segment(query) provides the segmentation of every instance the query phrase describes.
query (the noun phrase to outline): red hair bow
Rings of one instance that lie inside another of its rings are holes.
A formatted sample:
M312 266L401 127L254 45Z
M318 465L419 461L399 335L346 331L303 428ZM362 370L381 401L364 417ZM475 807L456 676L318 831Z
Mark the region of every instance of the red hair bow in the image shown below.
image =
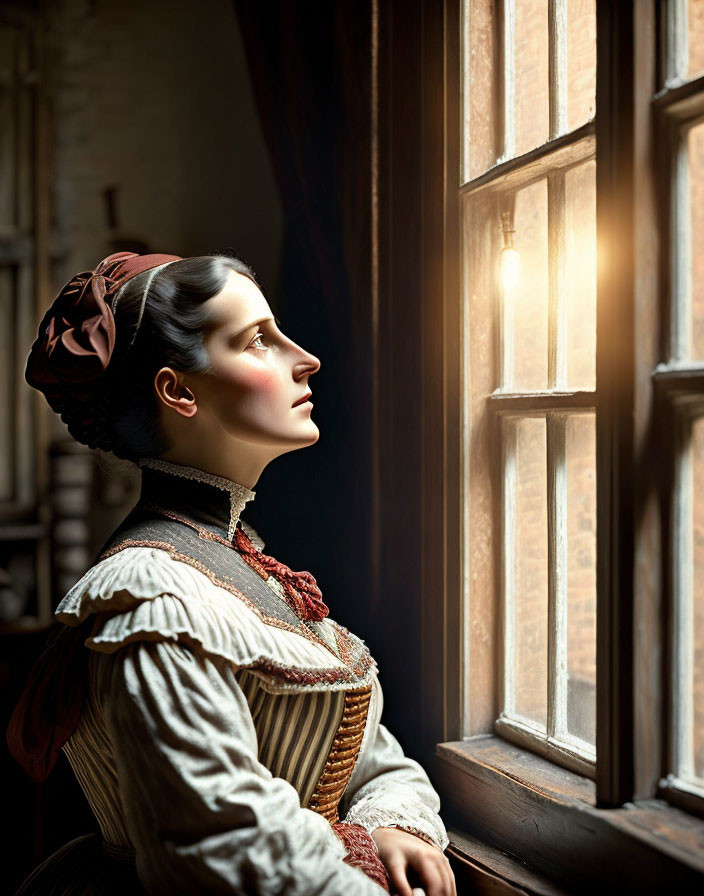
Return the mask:
M43 318L39 328L39 334L32 347L27 363L25 377L28 384L42 391L50 401L59 397L62 384L71 384L73 397L81 398L82 391L75 384L87 384L101 376L107 368L115 346L116 336L115 320L108 302L110 296L131 277L171 260L180 260L179 256L156 254L141 255L130 252L117 252L101 260L95 269L77 274L62 289ZM91 391L87 386L86 395Z

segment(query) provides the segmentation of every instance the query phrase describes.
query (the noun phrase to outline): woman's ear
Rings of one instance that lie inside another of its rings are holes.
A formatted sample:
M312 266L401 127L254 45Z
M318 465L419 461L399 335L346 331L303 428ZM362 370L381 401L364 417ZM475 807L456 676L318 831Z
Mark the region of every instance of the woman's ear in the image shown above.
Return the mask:
M166 407L175 411L185 417L192 417L197 411L196 397L192 391L182 380L181 376L168 366L159 370L155 376L154 385L157 395L161 401Z

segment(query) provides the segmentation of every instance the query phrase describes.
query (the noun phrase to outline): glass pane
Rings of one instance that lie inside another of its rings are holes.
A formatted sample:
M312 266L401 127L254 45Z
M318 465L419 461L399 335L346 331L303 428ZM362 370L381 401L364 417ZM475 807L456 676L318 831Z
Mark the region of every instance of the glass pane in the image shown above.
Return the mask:
M515 4L514 59L515 87L515 155L520 155L546 142L549 134L549 55L548 0L518 0Z
M464 94L469 106L465 134L465 166L464 179L469 180L485 172L495 163L497 156L496 145L497 85L496 81L498 45L497 16L497 4L492 0L473 0L469 5L469 13L464 45L465 59L465 73Z
M516 429L515 445L516 449L514 568L515 631L516 635L514 675L515 689L515 712L545 728L547 721L547 596L548 590L546 434L545 417L529 417L512 421Z
M520 256L520 266L516 286L505 294L505 301L512 306L506 310L513 315L513 355L514 359L513 382L503 385L520 390L538 390L547 388L548 294L548 232L547 209L547 180L541 180L519 191L515 198L514 229L514 244Z
M569 0L568 7L567 60L568 84L568 128L572 130L582 125L595 116L596 65L596 0Z
M689 204L691 220L691 301L692 327L692 357L696 359L704 359L704 124L700 124L690 130L688 134L689 186Z
M688 74L690 78L696 77L704 72L704 2L700 0L688 0Z
M692 588L692 677L691 681L692 691L691 697L692 715L692 768L696 776L704 779L704 418L699 418L693 425L691 450L692 450L693 489L692 502L692 554L693 565ZM687 643L688 632L681 632L680 637Z
M596 463L595 418L594 413L569 415L566 426L567 554L567 588L568 596L567 619L567 657L568 661L567 718L568 732L595 745L596 707Z
M567 311L567 385L571 388L595 389L596 327L596 164L594 160L567 171L565 175L565 232L566 264L565 280Z
M497 283L497 263L501 250L501 236L500 217L495 194L488 191L481 191L475 195L463 197L462 224L463 246L462 271L469 308L467 313L471 322L472 336L468 348L471 354L473 368L472 381L472 400L484 401L486 395L497 387L497 356L498 342L495 331L498 318L499 294Z

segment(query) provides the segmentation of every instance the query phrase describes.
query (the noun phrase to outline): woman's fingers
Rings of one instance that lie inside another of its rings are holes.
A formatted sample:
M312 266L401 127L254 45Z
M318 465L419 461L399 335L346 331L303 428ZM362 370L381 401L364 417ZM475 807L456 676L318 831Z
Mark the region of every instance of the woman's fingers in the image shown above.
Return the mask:
M457 896L454 875L447 857L443 855L443 859L439 866L445 882L447 896Z
M442 859L439 866L445 882L447 896L457 896L455 877L448 859L443 853Z
M448 862L444 855L439 853L431 856L424 855L414 866L420 875L424 885L426 896L456 896L454 885L454 878Z
M413 896L413 891L408 881L406 873L406 863L402 856L397 859L390 860L387 866L387 870L394 886L400 896Z
M457 896L456 882L454 874L449 859L445 858L445 868L449 883L448 892L451 896Z
M419 877L421 885L422 896L457 896L454 876L448 859L440 849L424 842L410 833L390 828L378 828L373 835L381 858L387 870L391 882L399 896L415 896L415 891L409 880L410 868ZM416 884L415 875L411 874L411 880Z

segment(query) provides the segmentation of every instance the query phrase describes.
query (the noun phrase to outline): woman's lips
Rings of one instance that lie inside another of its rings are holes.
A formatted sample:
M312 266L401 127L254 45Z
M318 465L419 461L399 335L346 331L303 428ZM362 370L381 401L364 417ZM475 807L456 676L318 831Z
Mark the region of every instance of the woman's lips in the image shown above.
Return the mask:
M312 402L309 402L310 397L312 396L312 392L308 392L291 407L297 407L305 403L310 403L312 406Z

